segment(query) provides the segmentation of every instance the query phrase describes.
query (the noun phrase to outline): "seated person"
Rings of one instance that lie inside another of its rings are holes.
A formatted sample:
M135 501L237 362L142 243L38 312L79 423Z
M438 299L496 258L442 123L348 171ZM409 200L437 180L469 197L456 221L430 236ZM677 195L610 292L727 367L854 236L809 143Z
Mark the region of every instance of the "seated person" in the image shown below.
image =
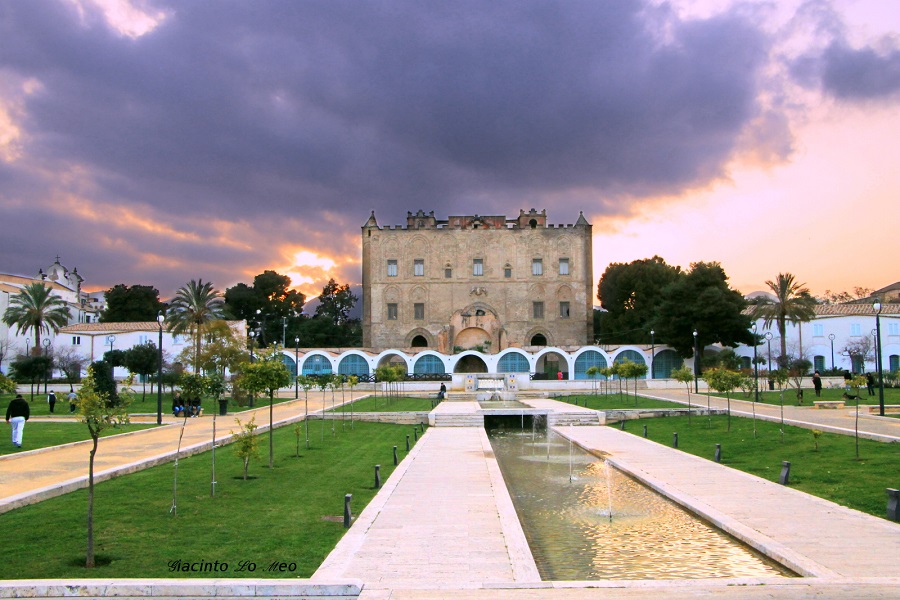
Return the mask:
M193 398L190 403L190 417L198 417L201 412L201 402L200 398Z

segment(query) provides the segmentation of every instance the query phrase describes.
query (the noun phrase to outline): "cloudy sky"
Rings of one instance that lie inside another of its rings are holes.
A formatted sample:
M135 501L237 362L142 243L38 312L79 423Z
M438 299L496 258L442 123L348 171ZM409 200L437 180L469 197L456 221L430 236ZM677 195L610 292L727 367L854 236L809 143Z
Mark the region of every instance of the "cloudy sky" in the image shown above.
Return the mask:
M782 270L792 272L816 293L862 286L876 288L900 280L900 161L900 9L896 0L730 1L593 0L589 1L353 1L0 0L0 272L32 274L59 254L64 265L77 268L91 290L122 283L155 285L165 298L189 279L203 278L223 289L269 268L290 275L301 290L315 295L330 275L342 282L360 281L359 229L374 209L381 225L404 223L407 210L452 214L517 214L520 208L547 209L551 223L573 223L581 209L594 225L595 280L611 261L624 262L659 254L673 265L713 259L722 263L735 288L751 293Z

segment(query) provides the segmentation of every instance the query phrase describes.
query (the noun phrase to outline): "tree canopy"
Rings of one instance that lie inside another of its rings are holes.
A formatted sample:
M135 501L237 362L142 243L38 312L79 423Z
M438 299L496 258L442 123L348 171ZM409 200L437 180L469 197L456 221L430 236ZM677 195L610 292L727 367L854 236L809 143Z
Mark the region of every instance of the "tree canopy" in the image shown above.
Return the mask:
M680 267L668 265L661 257L655 256L648 259L637 260L630 263L611 263L604 272L597 286L597 296L605 312L598 313L595 333L602 343L630 343L650 338L649 332L653 327L653 322L662 298L662 292L665 287L677 280L682 273Z
M166 322L169 331L175 334L189 332L195 337L194 372L198 372L199 368L198 362L200 354L202 334L207 331L211 323L224 318L223 309L224 300L210 282L192 280L187 284L178 289L166 316Z
M691 270L679 276L662 290L662 297L653 324L658 341L670 345L682 358L693 356L694 330L698 333L697 342L700 348L716 343L728 346L753 343L753 335L750 330L751 318L742 312L747 303L739 292L730 288L727 282L727 276L718 262L698 262L691 264Z
M775 297L773 301L762 296L753 311L753 318L763 318L765 327L769 327L774 322L777 326L780 338L780 349L781 353L779 359L783 361L787 359L786 336L786 323L793 323L808 322L815 317L815 307L816 302L805 285L796 281L794 275L787 273L779 273L775 280L765 281Z
M136 285L130 286L123 284L117 284L105 292L106 307L100 317L100 322L142 322L155 321L159 312L165 310L165 304L159 300L159 292L155 287L144 285Z
M225 308L227 313L239 319L244 319L252 326L261 330L260 343L264 346L281 340L283 335L288 341L297 335L298 322L305 302L304 294L291 288L291 278L271 270L267 270L255 276L253 285L239 283L225 291Z

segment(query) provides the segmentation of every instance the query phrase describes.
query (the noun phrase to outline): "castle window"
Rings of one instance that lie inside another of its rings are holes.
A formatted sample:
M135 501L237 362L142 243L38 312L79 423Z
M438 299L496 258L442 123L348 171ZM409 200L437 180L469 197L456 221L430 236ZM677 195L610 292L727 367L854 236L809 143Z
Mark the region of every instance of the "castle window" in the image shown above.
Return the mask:
M473 259L473 276L483 276L483 259Z
M559 275L569 275L569 258L559 258Z
M414 303L414 320L424 320L425 316L425 307L424 303Z
M539 276L543 274L543 266L542 259L538 258L534 258L532 262L532 275Z
M414 276L420 277L424 275L424 259L414 259Z
M568 319L570 316L570 303L567 301L563 301L559 303L559 315L561 319Z
M387 277L396 277L398 273L397 260L393 259L389 259L387 262Z
M452 278L452 268L448 268L445 268L444 273L445 278L449 279Z
M533 304L533 319L544 319L544 303L536 300Z
M510 266L507 264L504 268L504 278L511 278L512 271Z
M398 320L398 305L395 303L387 303L387 320Z

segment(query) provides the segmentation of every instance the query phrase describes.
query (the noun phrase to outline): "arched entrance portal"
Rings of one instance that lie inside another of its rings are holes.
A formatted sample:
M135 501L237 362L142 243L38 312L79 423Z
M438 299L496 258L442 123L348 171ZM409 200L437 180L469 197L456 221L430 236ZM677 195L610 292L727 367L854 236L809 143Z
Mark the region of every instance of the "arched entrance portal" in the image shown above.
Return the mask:
M558 379L558 373L562 372L563 379L568 379L568 365L564 357L558 353L554 352L548 352L540 357L536 364L536 370L535 379Z
M487 373L488 371L487 366L483 359L475 355L465 355L456 364L454 370L455 373Z

